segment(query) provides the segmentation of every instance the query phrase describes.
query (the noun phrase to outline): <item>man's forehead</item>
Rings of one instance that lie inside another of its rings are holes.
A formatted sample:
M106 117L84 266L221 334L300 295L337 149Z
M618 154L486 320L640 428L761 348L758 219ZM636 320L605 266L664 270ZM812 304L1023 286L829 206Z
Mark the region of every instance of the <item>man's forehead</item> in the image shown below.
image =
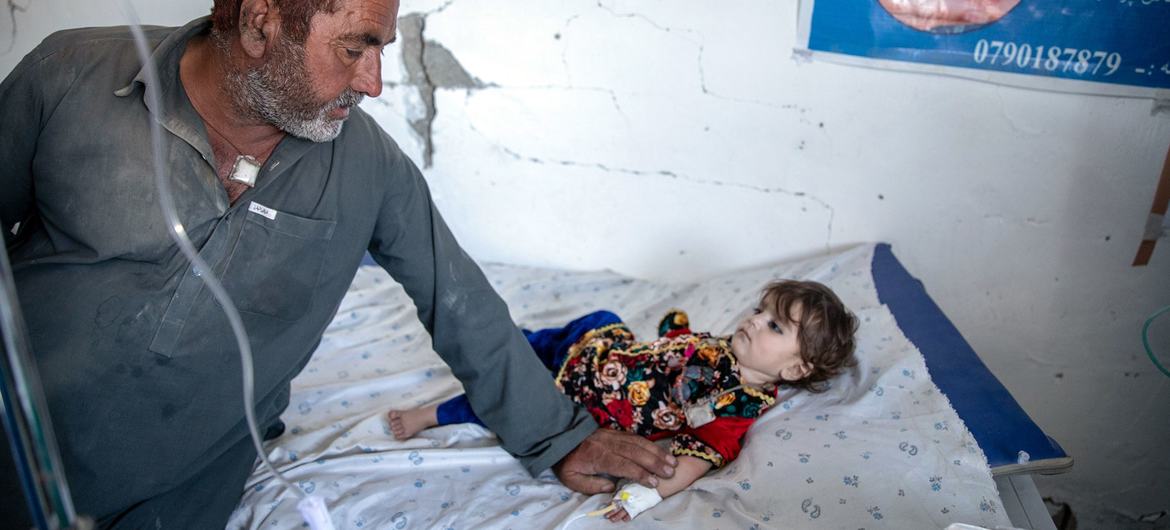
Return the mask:
M322 17L323 29L332 30L331 38L377 46L387 44L395 39L396 31L396 20L399 4L397 0L339 0L334 13L319 13L313 18ZM313 26L317 26L315 19Z

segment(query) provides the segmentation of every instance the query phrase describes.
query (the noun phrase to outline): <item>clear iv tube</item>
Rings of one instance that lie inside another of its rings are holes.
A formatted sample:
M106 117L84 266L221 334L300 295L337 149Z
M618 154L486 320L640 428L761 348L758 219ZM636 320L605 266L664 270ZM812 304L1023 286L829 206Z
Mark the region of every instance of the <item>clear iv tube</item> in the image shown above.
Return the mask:
M1149 342L1148 333L1150 327L1153 321L1160 316L1170 311L1170 306L1165 306L1148 317L1143 326L1141 334L1144 348L1150 359L1161 372L1168 377L1170 377L1170 371L1158 361Z
M242 321L237 310L219 281L212 273L212 269L200 256L187 236L176 209L162 154L162 131L158 120L152 116L151 125L152 158L156 185L159 195L159 203L171 236L219 303L226 314L237 342L241 357L245 416L253 443L259 457L265 466L281 484L302 499L306 499L306 494L287 480L269 460L263 447L254 412L254 372L252 352ZM145 92L152 114L161 112L161 98L159 94L157 72L151 59L151 54L135 12L128 0L121 1L130 22L130 27L146 78Z
M32 354L25 324L19 307L13 273L4 247L0 245L0 337L5 355L0 361L0 410L12 449L13 463L27 497L30 520L39 529L92 528L92 520L77 517L69 489L36 362Z

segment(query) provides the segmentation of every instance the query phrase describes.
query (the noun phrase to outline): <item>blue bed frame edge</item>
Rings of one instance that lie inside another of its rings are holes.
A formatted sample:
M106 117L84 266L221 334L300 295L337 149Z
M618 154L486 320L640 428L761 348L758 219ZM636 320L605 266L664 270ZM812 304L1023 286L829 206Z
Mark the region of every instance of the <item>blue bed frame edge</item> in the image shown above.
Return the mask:
M872 272L879 300L888 307L905 336L921 351L934 382L947 397L986 455L993 474L1000 475L1023 472L1055 473L1067 470L1073 461L1056 442L1039 428L983 363L958 330L929 296L922 283L908 272L895 257L889 244L879 242L874 249ZM1029 454L1029 461L1021 463L1018 458L1020 450Z

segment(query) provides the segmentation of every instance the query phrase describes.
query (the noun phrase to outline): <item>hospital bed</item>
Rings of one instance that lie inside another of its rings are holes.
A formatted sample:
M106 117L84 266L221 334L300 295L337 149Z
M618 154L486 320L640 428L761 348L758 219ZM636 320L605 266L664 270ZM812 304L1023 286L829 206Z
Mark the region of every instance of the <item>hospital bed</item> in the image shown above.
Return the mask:
M688 310L694 329L725 333L755 301L761 287L774 278L813 279L830 285L859 317L858 366L837 379L825 394L811 395L782 389L781 402L752 426L740 458L633 520L631 528L944 528L955 522L986 527L1052 528L1027 473L1067 470L1072 460L1029 419L886 244L861 245L824 256L766 266L693 283L675 284L634 279L611 272L572 272L489 264L483 271L508 304L515 322L528 328L550 327L597 308L621 314L639 337L652 337L657 320L671 307ZM534 478L499 447L493 433L473 424L428 429L407 442L392 439L385 415L390 408L412 408L441 400L462 390L435 352L401 287L375 266L362 266L311 362L294 381L285 434L266 445L270 458L294 484L326 500L337 528L613 528L606 520L581 516L610 502L606 495L586 496L567 490L548 472ZM294 497L258 465L228 528L301 528Z

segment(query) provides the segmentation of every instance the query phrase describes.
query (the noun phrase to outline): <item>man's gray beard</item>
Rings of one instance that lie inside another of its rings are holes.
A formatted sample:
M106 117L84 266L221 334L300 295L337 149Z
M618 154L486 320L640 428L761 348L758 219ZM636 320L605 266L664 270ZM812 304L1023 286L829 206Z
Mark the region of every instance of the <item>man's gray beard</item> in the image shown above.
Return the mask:
M258 67L243 71L232 71L228 73L228 83L237 98L236 105L238 111L252 118L264 121L291 135L316 142L325 142L335 139L340 133L345 120L332 119L329 115L336 108L356 106L364 97L348 86L338 98L323 106L312 100L313 89L307 84L308 76L305 66L305 52L303 46L282 38L281 45L270 59Z

